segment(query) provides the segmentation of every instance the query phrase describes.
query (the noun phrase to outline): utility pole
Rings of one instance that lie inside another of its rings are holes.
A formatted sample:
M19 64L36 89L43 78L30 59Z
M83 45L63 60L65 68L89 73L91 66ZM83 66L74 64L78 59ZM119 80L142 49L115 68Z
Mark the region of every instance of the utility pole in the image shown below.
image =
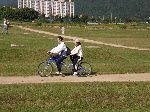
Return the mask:
M111 24L112 22L113 16L111 11L111 13Z
M117 17L115 17L115 24L117 24Z
M105 18L105 17L104 14L102 19L104 22Z

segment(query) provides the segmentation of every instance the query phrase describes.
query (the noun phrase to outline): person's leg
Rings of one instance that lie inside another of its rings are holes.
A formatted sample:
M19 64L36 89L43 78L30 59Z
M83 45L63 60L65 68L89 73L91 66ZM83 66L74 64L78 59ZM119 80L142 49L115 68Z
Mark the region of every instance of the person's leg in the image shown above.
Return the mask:
M6 27L6 35L8 32L8 24Z
M80 58L81 57L76 57L73 62L74 73L75 72L77 72L77 63Z
M3 29L3 33L6 34L7 32L7 26L4 25Z
M61 64L65 58L63 57L62 57L58 58L58 60L56 61L56 65L57 65L58 72L61 72Z
M57 67L58 71L58 73L56 71L56 74L60 74L63 76L61 77L65 77L66 76L62 73L61 73L61 69L62 65L61 64L65 58L66 57L60 57L56 62Z
M5 26L2 26L2 32L4 35L5 31Z
M75 72L76 71L75 68L75 64L76 66L78 56L76 55L70 55L70 59L72 62L73 66L73 70L71 71Z
M73 55L70 55L70 59L73 64L74 59Z

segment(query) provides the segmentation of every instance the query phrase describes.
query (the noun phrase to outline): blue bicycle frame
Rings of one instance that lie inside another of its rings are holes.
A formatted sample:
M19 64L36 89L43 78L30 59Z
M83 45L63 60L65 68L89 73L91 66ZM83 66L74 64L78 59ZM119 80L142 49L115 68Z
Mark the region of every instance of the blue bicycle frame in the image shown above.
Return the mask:
M51 62L56 62L60 56L58 54L57 56L49 58L48 60L48 64L53 63Z

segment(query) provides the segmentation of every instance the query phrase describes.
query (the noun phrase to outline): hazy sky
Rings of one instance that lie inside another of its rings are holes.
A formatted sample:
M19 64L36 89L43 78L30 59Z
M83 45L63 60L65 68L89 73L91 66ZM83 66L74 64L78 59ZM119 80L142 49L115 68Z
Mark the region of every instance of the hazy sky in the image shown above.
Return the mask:
M17 4L18 0L0 0L0 6L17 6Z

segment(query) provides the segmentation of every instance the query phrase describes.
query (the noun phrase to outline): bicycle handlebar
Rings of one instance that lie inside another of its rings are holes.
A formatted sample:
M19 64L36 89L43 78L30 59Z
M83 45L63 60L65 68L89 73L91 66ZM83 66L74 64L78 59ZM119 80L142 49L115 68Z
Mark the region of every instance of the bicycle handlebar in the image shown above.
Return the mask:
M50 57L54 57L59 54L57 53L52 53L48 51L47 53Z

